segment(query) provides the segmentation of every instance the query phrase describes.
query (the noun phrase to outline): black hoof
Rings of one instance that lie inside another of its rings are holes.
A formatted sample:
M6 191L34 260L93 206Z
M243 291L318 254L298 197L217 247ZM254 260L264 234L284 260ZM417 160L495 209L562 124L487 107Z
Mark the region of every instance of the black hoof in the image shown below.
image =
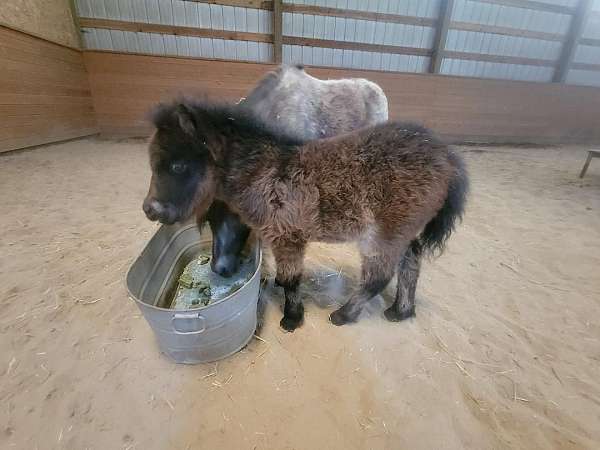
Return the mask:
M398 322L408 318L415 317L415 306L413 305L412 307L403 311L399 311L398 309L393 306L384 311L384 315L386 319L392 322Z
M303 315L298 317L292 316L284 316L280 322L280 327L287 332L292 332L303 324Z
M346 325L344 324L356 322L357 318L357 315L351 315L346 312L343 307L330 314L329 319L331 323L337 326Z

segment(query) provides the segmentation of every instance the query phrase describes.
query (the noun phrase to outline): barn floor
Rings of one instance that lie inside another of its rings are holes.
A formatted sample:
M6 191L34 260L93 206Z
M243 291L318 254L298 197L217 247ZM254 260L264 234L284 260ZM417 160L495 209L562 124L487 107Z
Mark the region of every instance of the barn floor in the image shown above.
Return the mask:
M577 178L585 157L584 148L463 147L472 175L472 192L467 217L442 257L425 265L418 292L417 319L394 325L382 320L383 299L373 303L359 324L337 328L327 322L332 302L344 297L319 295L319 286L331 292L341 268L343 292L356 275L357 259L352 247L316 245L310 249L304 293L308 303L305 327L289 335L278 329L280 292L271 286L262 336L234 357L213 365L177 366L158 353L150 329L125 291L124 278L127 269L157 226L146 220L140 208L150 176L143 141L118 143L91 139L65 143L0 157L0 422L0 447L23 449L397 449L600 448L600 436L600 163L594 160L584 181Z

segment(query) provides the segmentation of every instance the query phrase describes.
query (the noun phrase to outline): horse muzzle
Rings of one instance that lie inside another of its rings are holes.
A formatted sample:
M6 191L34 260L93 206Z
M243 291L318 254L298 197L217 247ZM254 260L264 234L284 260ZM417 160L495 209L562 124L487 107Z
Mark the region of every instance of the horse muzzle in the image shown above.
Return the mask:
M155 199L150 198L146 198L143 203L143 210L149 220L154 221L158 221L164 224L170 225L176 222L178 218L177 215L176 208L172 205L168 204L164 204Z
M235 273L236 273L239 267L239 262L238 258L234 255L221 255L215 256L213 251L213 258L211 264L211 268L214 272L222 277L227 278L231 277Z

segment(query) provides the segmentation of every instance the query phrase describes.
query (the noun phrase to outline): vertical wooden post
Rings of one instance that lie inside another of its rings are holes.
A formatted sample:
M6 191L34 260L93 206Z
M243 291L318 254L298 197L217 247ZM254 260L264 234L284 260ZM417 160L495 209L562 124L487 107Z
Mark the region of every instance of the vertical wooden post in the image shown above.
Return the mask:
M439 73L443 58L443 54L445 49L448 31L452 16L454 5L454 0L441 0L435 37L432 49L432 53L429 70L430 73Z
M282 0L273 0L273 31L274 53L274 62L278 64L282 63Z
M576 52L577 46L593 3L592 0L580 0L576 10L571 20L569 30L563 43L561 54L553 78L553 82L563 83L565 82Z
M83 49L84 47L84 41L82 35L82 31L79 22L79 18L75 4L75 0L69 0L69 7L74 24L76 29L79 48Z

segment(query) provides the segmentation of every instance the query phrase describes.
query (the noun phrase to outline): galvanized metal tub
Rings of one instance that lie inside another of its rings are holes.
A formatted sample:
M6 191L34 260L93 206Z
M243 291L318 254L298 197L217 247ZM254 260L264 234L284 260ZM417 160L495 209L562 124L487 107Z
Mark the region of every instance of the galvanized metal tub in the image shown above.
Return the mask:
M161 226L128 271L126 282L129 293L136 303L155 334L160 349L178 363L191 364L215 361L234 354L246 345L253 335L257 325L257 308L260 286L260 272L262 253L258 244L254 242L251 253L255 270L251 278L238 290L229 296L203 307L182 311L177 311L163 307L169 304L177 285L177 279L187 264L203 249L210 249L211 239L209 234L200 234L195 224Z

